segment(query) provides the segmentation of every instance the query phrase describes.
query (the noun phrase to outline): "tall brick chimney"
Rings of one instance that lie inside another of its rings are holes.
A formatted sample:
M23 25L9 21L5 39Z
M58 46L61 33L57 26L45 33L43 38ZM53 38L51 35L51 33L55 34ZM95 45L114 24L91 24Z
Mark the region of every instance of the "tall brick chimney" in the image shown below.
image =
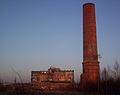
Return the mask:
M95 10L95 5L92 3L85 3L83 6L83 64L82 62L83 68L83 72L81 76L81 82L94 82L98 81L100 76L99 73L99 64L98 60L97 45L96 27L96 23Z

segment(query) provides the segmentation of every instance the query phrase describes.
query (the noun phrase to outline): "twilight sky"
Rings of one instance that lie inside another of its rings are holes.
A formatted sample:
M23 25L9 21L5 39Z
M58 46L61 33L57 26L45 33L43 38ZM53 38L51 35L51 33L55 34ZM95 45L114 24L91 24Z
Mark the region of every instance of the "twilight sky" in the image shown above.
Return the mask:
M18 82L19 79L16 73L17 72L20 74L24 82L30 82L30 75L32 70L47 70L51 66L55 67L59 67L62 69L71 69L75 70L75 80L79 80L80 75L82 72L82 53L83 48L82 37L82 5L87 2L91 2L95 3L96 7L96 17L97 27L98 49L98 53L103 57L98 61L100 61L101 69L109 64L111 67L116 61L120 62L120 0L0 0L0 80L3 80L7 82L13 82L16 76Z

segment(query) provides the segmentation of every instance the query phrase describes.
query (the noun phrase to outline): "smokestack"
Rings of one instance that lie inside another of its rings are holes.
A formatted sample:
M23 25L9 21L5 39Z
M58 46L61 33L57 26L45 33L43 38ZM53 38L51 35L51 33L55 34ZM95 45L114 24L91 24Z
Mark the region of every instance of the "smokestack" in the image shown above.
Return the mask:
M96 23L95 10L95 5L92 3L85 3L83 6L83 64L82 62L83 68L83 72L81 76L81 82L94 82L98 81L100 77L99 72L99 64L98 60L97 45L96 27Z

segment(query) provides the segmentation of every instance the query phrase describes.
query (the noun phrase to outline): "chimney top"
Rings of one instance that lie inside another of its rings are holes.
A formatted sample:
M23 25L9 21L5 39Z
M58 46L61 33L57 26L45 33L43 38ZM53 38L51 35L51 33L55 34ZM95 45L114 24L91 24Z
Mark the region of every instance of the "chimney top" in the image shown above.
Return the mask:
M93 5L94 6L96 4L92 3L86 3L82 5L84 6L89 5Z

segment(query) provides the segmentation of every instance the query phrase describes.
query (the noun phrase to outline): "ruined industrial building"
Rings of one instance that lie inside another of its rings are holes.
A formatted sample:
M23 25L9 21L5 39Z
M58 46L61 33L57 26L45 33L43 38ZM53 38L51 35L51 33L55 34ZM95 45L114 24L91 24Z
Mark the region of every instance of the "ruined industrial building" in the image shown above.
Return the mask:
M92 3L85 3L83 6L83 63L82 61L83 69L83 73L81 74L80 81L80 86L83 88L88 85L88 82L95 82L99 81L100 77L99 71L100 71L99 63L98 58L97 41L96 24L95 7L96 6ZM47 90L48 89L50 90L55 89L59 89L64 88L64 89L68 88L72 88L73 87L74 79L74 71L72 70L62 70L59 68L50 67L48 70L49 71L32 71L31 75L31 79L32 85L33 87L39 89L43 89Z
M31 81L33 88L34 89L49 90L64 89L69 89L73 87L72 84L73 86L74 80L74 71L72 70L62 70L59 68L51 67L46 71L32 71L31 74Z

